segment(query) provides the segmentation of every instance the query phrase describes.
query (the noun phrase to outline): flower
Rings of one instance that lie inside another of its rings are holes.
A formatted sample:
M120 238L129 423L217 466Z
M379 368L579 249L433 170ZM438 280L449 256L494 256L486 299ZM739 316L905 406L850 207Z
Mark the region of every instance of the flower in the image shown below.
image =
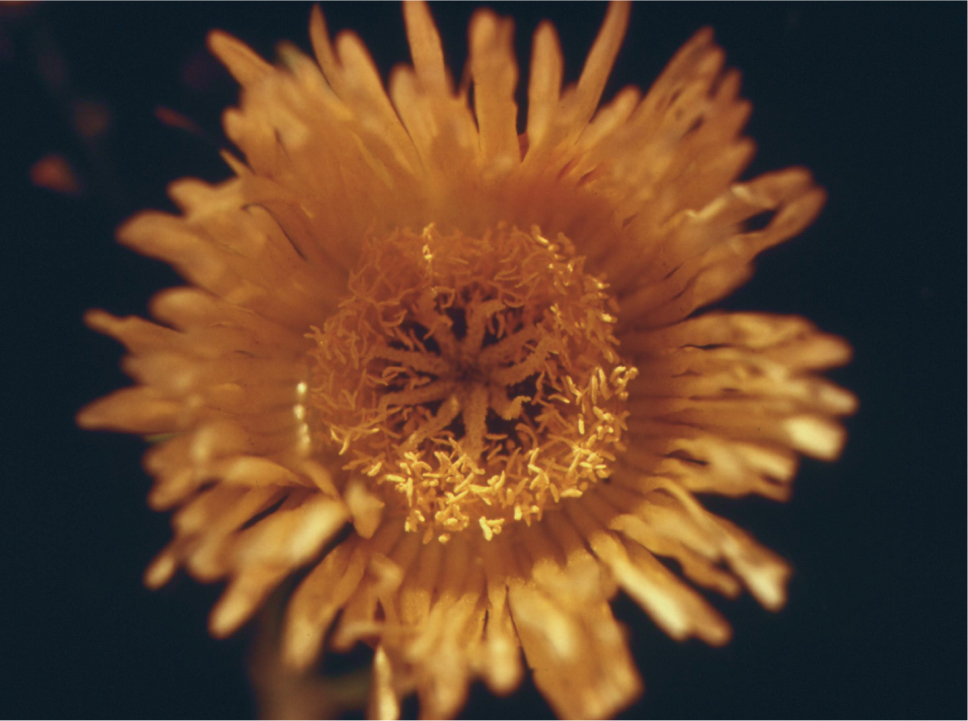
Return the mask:
M755 254L800 232L819 213L826 195L799 167L738 183L754 145L740 133L751 109L707 28L682 47L647 94L627 87L601 108L599 99L627 26L628 5L612 4L577 84L562 90L562 55L553 26L544 22L534 34L525 132L518 134L511 21L482 10L471 19L469 70L455 87L427 6L403 4L414 66L394 69L386 92L361 41L349 32L331 42L320 10L314 8L309 29L317 61L283 45L281 67L271 67L233 37L214 31L209 46L243 86L240 107L224 114L225 131L246 158L223 154L237 177L215 186L187 179L170 186L181 216L142 212L119 229L121 242L173 264L189 283L152 299L154 322L91 311L86 322L128 346L124 367L138 384L93 403L78 416L82 426L158 436L144 463L156 482L148 500L156 509L174 509L174 539L145 572L148 586L159 587L181 566L201 581L229 581L211 616L211 633L223 637L243 625L278 584L297 569L311 567L288 604L282 656L294 668L309 668L326 645L337 652L363 641L375 647L371 714L395 717L402 696L416 691L426 716L454 716L476 677L500 694L518 686L525 661L556 712L565 716L608 717L635 698L642 687L609 601L621 587L672 637L726 643L731 627L687 582L657 559L673 559L691 583L734 597L744 587L769 610L783 605L789 566L740 529L702 508L696 493L787 499L800 453L828 460L839 456L845 435L835 418L855 410L855 397L815 374L849 360L850 346L797 317L698 311L747 281Z

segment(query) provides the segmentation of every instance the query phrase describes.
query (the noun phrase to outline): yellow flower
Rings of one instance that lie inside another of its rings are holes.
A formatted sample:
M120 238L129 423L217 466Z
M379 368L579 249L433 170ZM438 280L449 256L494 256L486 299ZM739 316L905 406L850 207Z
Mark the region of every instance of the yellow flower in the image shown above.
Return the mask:
M320 10L313 10L310 30L316 61L285 45L280 67L271 67L238 41L214 31L209 44L243 87L240 106L225 113L225 129L246 160L224 155L237 177L215 186L183 179L170 187L182 216L142 212L118 231L122 243L173 264L189 283L152 299L153 322L92 311L86 321L128 346L124 367L138 384L91 404L78 416L81 425L161 437L144 461L156 481L149 500L158 509L176 508L173 541L145 572L149 586L162 586L180 566L201 581L229 581L211 616L211 633L224 637L244 624L278 583L300 567L313 566L289 602L282 646L285 663L306 669L318 659L324 641L337 652L363 641L375 647L371 714L394 717L403 696L416 691L426 716L456 715L475 677L502 695L517 687L526 661L540 690L561 716L608 717L635 698L642 686L608 602L621 587L671 636L724 644L732 633L726 621L658 557L675 560L687 581L734 597L743 586L770 610L783 605L788 566L734 525L704 510L694 493L788 498L799 454L833 460L845 439L836 417L854 411L855 397L814 374L849 360L850 347L799 318L752 313L695 313L747 281L755 254L798 233L818 215L825 195L799 167L737 183L754 147L740 132L751 111L709 30L701 30L680 50L647 94L628 87L600 108L600 96L626 28L629 6L612 4L576 85L561 89L563 59L554 28L545 22L534 34L525 133L518 134L511 21L480 10L471 21L469 70L457 86L444 63L439 36L425 4L405 3L404 12L414 66L395 68L387 91L359 38L346 32L331 43Z

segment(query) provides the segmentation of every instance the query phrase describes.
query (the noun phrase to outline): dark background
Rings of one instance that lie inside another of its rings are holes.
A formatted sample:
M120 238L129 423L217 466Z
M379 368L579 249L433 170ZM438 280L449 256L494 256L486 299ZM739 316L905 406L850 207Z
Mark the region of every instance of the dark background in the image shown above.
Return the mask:
M801 314L855 344L854 363L831 375L861 398L844 457L835 465L806 461L787 505L754 500L713 504L790 560L795 569L787 608L770 615L749 599L715 603L735 625L735 640L722 650L670 641L626 599L617 601L648 690L624 717L889 718L966 716L966 492L965 441L966 313L966 4L678 4L637 6L606 98L626 84L648 85L679 45L702 25L712 24L755 109L748 131L761 147L751 174L799 163L810 167L831 196L824 213L805 234L763 255L757 275L725 307ZM170 270L114 244L117 223L142 207L170 208L163 187L187 174L215 181L229 176L215 152L223 143L218 114L237 97L235 85L203 50L206 30L222 27L271 57L276 40L289 39L308 50L308 4L142 4L0 5L0 187L4 332L3 597L12 602L0 623L0 715L8 717L248 717L257 713L244 668L251 630L225 642L208 638L205 616L219 591L181 577L160 593L141 585L141 571L169 536L167 518L146 508L148 480L140 469L142 440L75 430L76 409L126 382L118 369L120 346L83 328L80 313L89 306L142 315L149 295L178 281ZM530 36L541 17L556 22L567 59L567 79L575 80L604 13L603 5L501 5L495 9L514 16L525 82ZM369 45L384 76L396 62L409 60L399 6L343 4L325 8L332 31L352 26ZM465 712L466 717L545 717L551 713L532 685L507 699L494 699L477 687ZM69 159L85 187L76 197L30 186L28 168L49 151ZM452 66L463 64L471 4L434 5ZM203 136L166 127L152 116L159 104L197 120ZM107 123L85 140L78 131L100 117Z

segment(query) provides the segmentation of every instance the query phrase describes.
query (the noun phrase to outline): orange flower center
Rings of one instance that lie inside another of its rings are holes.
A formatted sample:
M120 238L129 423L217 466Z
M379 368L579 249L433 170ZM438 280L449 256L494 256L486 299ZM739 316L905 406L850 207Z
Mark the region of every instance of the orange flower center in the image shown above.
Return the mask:
M539 519L548 505L582 494L590 485L607 476L625 429L627 386L637 369L621 365L613 332L615 305L602 281L586 273L566 237L550 242L535 228L529 233L501 226L475 239L459 233L444 237L431 226L418 235L404 230L367 242L339 311L311 335L316 341L310 391L311 420L318 444L332 446L349 459L343 469L372 479L371 486L384 489L388 504L406 514L406 528L446 542L451 533L476 525L489 540L508 521Z

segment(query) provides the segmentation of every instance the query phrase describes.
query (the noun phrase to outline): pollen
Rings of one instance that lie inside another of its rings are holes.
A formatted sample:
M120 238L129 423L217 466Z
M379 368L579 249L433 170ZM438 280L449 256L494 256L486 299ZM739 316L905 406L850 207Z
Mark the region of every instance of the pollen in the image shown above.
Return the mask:
M550 241L536 227L527 232L502 224L476 238L455 231L443 235L432 224L419 233L402 230L368 239L338 312L309 335L314 341L307 399L315 443L341 455L343 471L362 480L405 518L405 529L446 542L452 534L472 527L490 541L509 521L530 524L561 499L577 497L609 475L609 464L625 447L627 386L638 370L621 360L614 330L617 308L604 282L584 271L584 261L564 234Z

